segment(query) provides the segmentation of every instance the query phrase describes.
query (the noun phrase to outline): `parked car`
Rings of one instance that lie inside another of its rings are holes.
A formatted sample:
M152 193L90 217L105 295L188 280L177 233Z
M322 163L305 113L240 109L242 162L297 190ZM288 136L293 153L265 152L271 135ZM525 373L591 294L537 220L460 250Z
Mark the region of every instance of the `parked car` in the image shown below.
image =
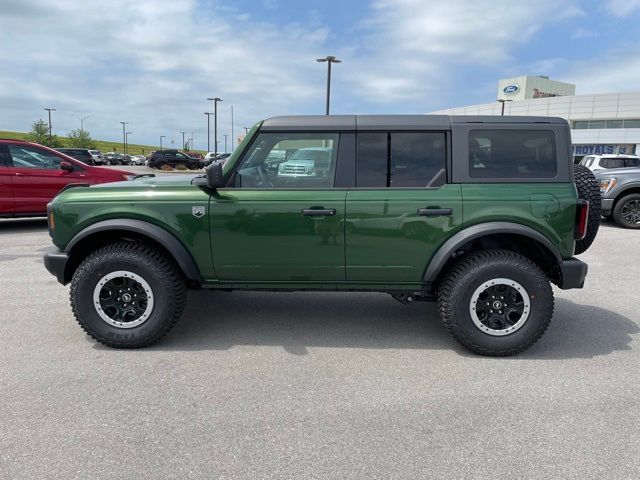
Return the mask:
M627 168L634 167L640 167L640 157L631 155L606 154L608 155L591 155L583 157L579 164L585 166L594 172L605 169Z
M150 157L148 166L152 168L162 169L164 166L175 167L179 165L183 165L190 169L200 169L203 165L201 161L175 149L168 149L164 150L159 150L154 152Z
M161 176L84 189L72 188L55 198L50 207L49 223L54 248L44 256L45 266L62 284L70 284L71 309L82 328L97 341L115 348L142 348L159 340L175 325L185 308L188 288L353 291L384 291L405 304L418 300L438 300L441 318L456 339L468 349L481 355L502 356L517 354L534 344L548 328L554 309L553 283L562 289L583 288L588 265L573 257L587 250L597 234L601 200L594 174L582 166L573 170L569 124L564 119L551 117L377 116L320 116L279 117L263 121L242 140L238 155L224 168L214 161L201 176ZM312 176L280 177L263 166L271 150L298 150L319 147L328 148L330 166ZM477 158L476 143L486 147L483 158Z
M103 156L101 151L99 150L89 150L89 152L93 158L96 165L103 165L104 163L104 156Z
M203 163L205 167L209 165L214 161L215 161L224 165L224 164L230 156L232 154L226 153L221 153L223 154L218 153L217 155L212 155L208 157L206 155L204 158Z
M119 153L109 152L104 155L105 157L105 165L126 165L130 164L130 157Z
M88 149L74 148L57 148L56 150L67 155L88 165L94 165L97 163L94 157Z
M133 165L144 165L146 161L147 160L145 156L141 155L135 155L130 157L130 164Z
M46 205L65 187L70 184L94 184L127 180L133 177L127 171L90 166L74 158L56 150L33 143L17 140L9 140L1 139L0 144L0 217L42 216L46 215Z
M325 175L330 167L332 151L332 148L315 147L298 149L288 160L279 164L277 175L281 177L289 177Z
M600 183L600 190L602 197L602 216L606 218L612 218L620 227L638 229L640 228L640 168L620 168L616 169L601 170L595 173L596 177Z

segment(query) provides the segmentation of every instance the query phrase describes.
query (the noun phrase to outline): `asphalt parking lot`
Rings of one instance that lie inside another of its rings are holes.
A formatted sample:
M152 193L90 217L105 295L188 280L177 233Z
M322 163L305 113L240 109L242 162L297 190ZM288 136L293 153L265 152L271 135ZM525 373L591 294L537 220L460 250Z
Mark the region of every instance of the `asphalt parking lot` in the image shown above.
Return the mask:
M62 287L44 269L41 256L50 245L44 220L0 220L0 303L2 326L0 357L0 478L223 478L227 479L304 478L366 479L423 478L631 479L640 472L640 296L638 292L640 233L604 223L593 247L581 257L591 265L585 290L557 291L556 312L551 327L538 344L520 356L504 359L483 358L465 352L441 325L434 304L420 303L405 306L383 294L191 292L188 308L180 323L163 342L149 349L129 351L108 349L90 340L72 319L68 299L68 287Z

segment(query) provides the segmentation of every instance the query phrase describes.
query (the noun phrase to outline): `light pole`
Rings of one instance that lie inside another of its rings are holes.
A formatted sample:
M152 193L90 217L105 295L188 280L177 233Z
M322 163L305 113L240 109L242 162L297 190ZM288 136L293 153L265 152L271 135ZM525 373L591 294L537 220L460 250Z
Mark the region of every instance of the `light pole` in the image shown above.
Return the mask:
M122 122L121 120L123 135L123 153L126 154L126 134L125 132L126 128L125 126L129 123L127 122Z
M222 135L224 136L224 146L225 144L224 150L225 155L227 152L227 138L229 135L227 134Z
M163 150L163 138L166 138L166 136L162 135L160 137L160 150Z
M206 99L214 102L214 159L217 155L217 103L223 101L221 98L217 97L211 97L213 98L208 98Z
M83 128L84 123L84 119L85 120L91 117L93 115L87 115L85 116L80 118L81 122L81 131L84 131L84 126Z
M511 102L514 100L508 99L498 99L497 102L501 103L501 116L504 116L505 104L507 102Z
M125 147L128 146L128 135L131 134L133 133L129 131L128 131L126 132L125 133ZM125 154L126 152L126 147L125 149Z
M207 153L211 152L210 151L210 116L214 114L211 112L206 112L204 113L207 117Z
M185 144L185 137L184 137L187 132L186 131L182 131L180 132L182 135L182 149L184 152Z
M316 59L316 61L321 63L326 62L328 66L327 75L326 103L326 115L329 115L330 107L330 95L331 73L331 67L332 63L341 63L341 60L339 60L334 56L326 56L328 57Z
M52 132L51 115L51 111L56 111L56 109L52 108L44 108L44 110L48 111L48 115L49 131L49 139L51 142Z

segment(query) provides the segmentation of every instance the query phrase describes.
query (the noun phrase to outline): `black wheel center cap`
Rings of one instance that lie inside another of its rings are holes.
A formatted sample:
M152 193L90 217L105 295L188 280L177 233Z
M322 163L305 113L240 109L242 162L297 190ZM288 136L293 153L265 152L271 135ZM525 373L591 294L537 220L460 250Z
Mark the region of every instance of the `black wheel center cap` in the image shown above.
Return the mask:
M492 305L494 310L500 310L502 307L502 302L498 300L495 300Z

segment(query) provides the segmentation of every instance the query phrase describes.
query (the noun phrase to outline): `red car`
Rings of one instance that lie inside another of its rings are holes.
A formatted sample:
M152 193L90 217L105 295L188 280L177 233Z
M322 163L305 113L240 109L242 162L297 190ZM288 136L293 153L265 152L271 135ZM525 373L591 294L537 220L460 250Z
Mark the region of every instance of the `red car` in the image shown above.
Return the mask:
M87 165L53 149L29 142L17 140L0 139L0 217L46 216L46 204L52 200L62 188L71 183L94 184L128 180L133 176L130 172Z

